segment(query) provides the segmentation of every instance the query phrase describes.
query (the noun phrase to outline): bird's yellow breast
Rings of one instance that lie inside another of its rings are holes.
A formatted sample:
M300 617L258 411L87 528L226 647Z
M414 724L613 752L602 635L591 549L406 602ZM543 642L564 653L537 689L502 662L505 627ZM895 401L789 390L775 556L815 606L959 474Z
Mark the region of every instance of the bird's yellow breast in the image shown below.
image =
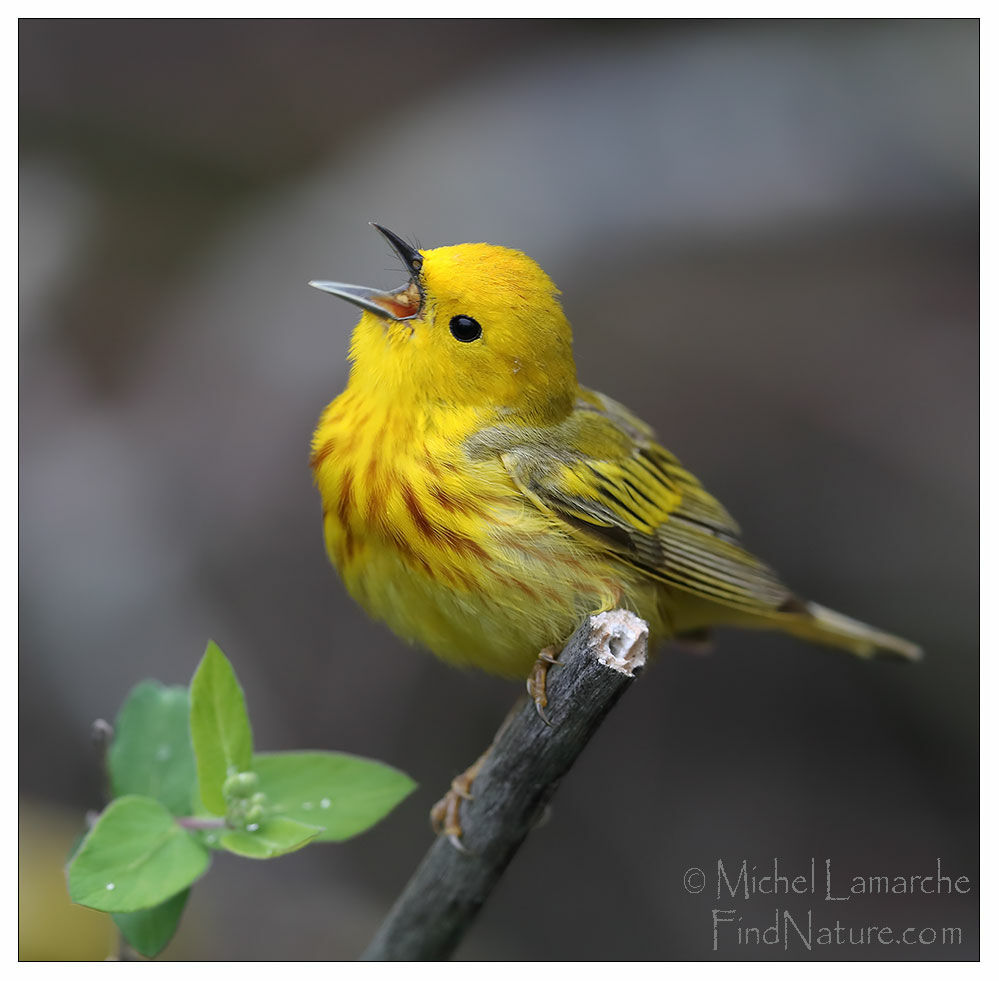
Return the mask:
M586 613L611 608L632 585L621 580L621 569L601 560L522 496L499 458L470 460L463 449L464 439L481 425L475 414L456 410L422 413L413 406L395 407L348 390L325 409L313 438L311 463L322 500L326 549L351 595L372 615L386 622L399 636L424 646L445 660L512 677L527 675L539 649L565 641Z

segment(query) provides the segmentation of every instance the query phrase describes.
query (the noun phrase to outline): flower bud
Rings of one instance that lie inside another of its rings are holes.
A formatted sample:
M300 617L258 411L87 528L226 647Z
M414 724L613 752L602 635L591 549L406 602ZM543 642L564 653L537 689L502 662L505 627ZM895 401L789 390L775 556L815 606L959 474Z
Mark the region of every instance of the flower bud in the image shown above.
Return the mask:
M245 771L234 774L227 778L223 785L223 795L227 800L245 798L254 793L259 785L259 777L255 772Z

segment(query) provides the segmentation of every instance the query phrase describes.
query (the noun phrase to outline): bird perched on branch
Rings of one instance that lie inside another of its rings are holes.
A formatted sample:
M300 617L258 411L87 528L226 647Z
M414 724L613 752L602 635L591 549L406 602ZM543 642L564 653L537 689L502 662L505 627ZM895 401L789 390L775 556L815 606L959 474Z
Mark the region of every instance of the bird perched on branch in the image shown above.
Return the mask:
M349 592L373 617L447 661L510 677L529 678L529 689L543 712L545 671L586 614L623 606L648 621L653 641L699 633L714 625L772 629L867 656L880 652L918 658L919 647L793 595L770 568L741 546L736 522L639 419L615 400L578 384L570 328L558 299L559 291L541 268L522 252L486 244L465 244L420 251L376 224L406 267L408 282L392 292L317 280L311 284L363 309L350 346L349 386L323 411L312 441L311 465L322 500L326 549Z

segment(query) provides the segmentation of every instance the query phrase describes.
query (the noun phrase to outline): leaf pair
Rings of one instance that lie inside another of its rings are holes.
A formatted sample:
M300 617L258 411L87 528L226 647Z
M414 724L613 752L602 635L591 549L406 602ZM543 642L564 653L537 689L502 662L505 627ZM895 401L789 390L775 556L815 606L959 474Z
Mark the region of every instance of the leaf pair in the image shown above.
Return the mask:
M212 850L222 849L250 858L271 858L297 850L310 842L342 841L362 832L387 815L416 786L408 776L381 763L344 754L324 752L254 754L251 729L243 694L228 659L210 642L188 690L148 680L134 688L119 713L107 760L113 799L83 841L67 869L70 897L80 904L111 913L127 941L142 954L155 957L175 932L192 883L207 871Z

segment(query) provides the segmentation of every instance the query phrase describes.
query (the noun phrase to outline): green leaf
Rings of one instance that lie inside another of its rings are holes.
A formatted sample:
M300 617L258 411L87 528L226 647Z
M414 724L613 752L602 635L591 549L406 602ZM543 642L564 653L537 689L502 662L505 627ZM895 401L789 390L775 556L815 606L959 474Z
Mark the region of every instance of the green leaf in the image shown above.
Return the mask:
M204 873L209 863L209 853L193 836L176 824L170 812L155 799L137 796L125 796L114 801L103 811L68 868L69 897L75 902L104 912L130 912L158 905L186 888Z
M155 907L130 913L114 913L112 918L128 944L145 957L152 958L159 954L174 935L190 892L188 888Z
M402 772L379 762L341 753L323 752L292 752L254 755L253 768L260 778L260 790L267 795L272 812L323 828L316 841L341 841L363 832L385 816L416 788L414 781Z
M206 809L213 814L222 815L226 813L226 803L222 790L223 782L232 774L250 769L252 757L252 735L243 693L230 663L214 642L209 642L205 654L196 671L190 686L191 712L191 731L197 764L197 772L201 799Z
M228 829L224 829L200 830L192 832L200 843L207 848L215 851L222 850L223 846L221 845L220 838Z
M225 832L220 839L222 847L235 854L250 858L263 859L272 858L298 850L316 838L321 831L319 827L283 817L274 817L264 820L256 830L238 830Z
M187 689L177 686L167 687L156 681L146 681L134 687L118 714L108 758L113 796L140 795L157 799L174 814L179 816L190 814L196 783L196 767L190 731L190 702Z

